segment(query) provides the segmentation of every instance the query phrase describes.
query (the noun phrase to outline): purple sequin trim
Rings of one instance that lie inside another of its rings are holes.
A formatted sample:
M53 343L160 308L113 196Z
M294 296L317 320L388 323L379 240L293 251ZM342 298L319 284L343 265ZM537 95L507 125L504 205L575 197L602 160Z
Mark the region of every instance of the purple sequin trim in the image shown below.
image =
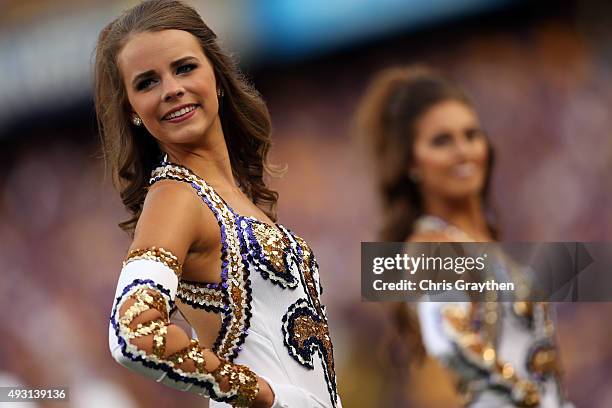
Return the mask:
M221 351L221 347L233 324L242 326L238 337L227 351L226 355L220 356L232 362L236 358L248 334L248 328L250 327L252 294L248 272L248 265L244 258L240 259L244 265L242 278L245 286L239 288L245 291L245 304L243 310L244 321L233 321L236 315L234 311L235 305L230 295L230 268L237 268L229 258L229 252L226 227L222 216L214 205L208 194L198 183L170 174L160 176L152 177L151 184L163 178L168 178L189 183L212 212L217 220L220 229L221 247L221 284L209 284L211 288L219 288L224 291L225 298L227 302L221 311L223 313L221 329L212 349L218 355ZM190 170L183 166L167 163L167 167L175 167L181 169L191 176L196 178L212 191L236 220L236 213L227 204L219 194ZM236 228L239 238L241 234L239 222L236 222ZM157 168L152 173L163 169Z

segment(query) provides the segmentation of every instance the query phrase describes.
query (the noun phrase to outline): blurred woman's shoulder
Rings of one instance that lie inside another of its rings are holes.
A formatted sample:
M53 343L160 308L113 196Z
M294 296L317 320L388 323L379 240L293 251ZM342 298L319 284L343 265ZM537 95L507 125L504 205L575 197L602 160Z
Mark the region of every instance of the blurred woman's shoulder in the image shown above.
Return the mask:
M435 231L429 231L417 230L407 237L406 242L410 243L429 242L456 242L456 238L448 232L443 230Z
M431 215L422 215L413 223L413 231L406 240L406 242L456 242L471 241L471 239L461 230L439 217Z

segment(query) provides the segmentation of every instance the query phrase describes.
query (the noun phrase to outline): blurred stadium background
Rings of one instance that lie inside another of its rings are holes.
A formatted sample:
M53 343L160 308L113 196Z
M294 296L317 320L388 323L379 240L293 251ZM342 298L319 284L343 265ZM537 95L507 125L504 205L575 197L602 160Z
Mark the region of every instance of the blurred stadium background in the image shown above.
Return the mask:
M340 391L345 407L454 407L458 404L441 369L430 362L410 377L395 363L404 351L401 342L388 341L391 323L380 305L360 302L359 242L376 239L378 210L368 166L355 143L351 122L356 104L372 74L386 66L424 62L445 71L468 89L498 152L493 192L500 216L504 240L593 241L612 240L612 4L607 1L397 0L280 0L190 1L219 35L225 47L238 55L242 66L269 104L275 129L274 162L288 164L288 174L272 183L280 193L280 220L311 242L319 260L334 340ZM121 261L130 242L115 224L126 217L101 163L91 93L92 52L99 29L135 1L69 0L4 0L0 2L0 254L0 385L19 384L34 387L69 386L71 401L66 404L22 404L30 406L111 407L202 407L201 399L154 384L116 365L107 351L107 321ZM608 321L612 304L593 304L563 304L558 307L558 331L569 397L580 407L612 407L612 326Z

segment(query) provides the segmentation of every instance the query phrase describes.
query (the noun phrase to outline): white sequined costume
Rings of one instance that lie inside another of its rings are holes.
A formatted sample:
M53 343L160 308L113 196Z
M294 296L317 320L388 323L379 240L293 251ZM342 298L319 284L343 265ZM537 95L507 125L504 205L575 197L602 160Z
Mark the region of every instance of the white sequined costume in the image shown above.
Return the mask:
M471 408L510 408L515 407L572 408L572 404L565 401L561 388L558 354L554 336L554 326L548 304L540 302L421 302L418 306L418 313L424 346L428 354L436 358L458 375L458 390L464 398L465 404ZM472 238L457 228L434 216L423 216L415 223L416 233L444 233L457 242L474 242ZM503 262L497 266L502 272L509 267Z
M276 395L275 408L337 408L342 406L337 390L332 343L329 334L325 308L320 301L322 289L319 279L318 266L312 251L302 239L280 224L270 225L254 218L238 214L203 180L185 167L165 161L152 172L151 184L164 178L188 183L218 221L221 239L221 283L209 283L186 281L178 277L175 282L158 282L154 273L149 276L142 276L137 273L121 280L118 288L109 331L111 351L122 364L146 366L156 380L171 378L169 385L211 396L210 407L226 407L236 396L220 392L214 377L204 372L198 376L183 373L173 368L173 364L136 351L129 343L129 330L122 327L117 308L140 284L159 292L168 309L173 308L175 299L184 307L192 309L186 316L202 313L214 313L220 317L221 328L211 350L221 359L228 362L228 373L237 365L243 365L268 381ZM134 263L149 262L159 269L169 267L154 259L138 259L125 264L123 274ZM141 302L146 305L162 301L145 299Z

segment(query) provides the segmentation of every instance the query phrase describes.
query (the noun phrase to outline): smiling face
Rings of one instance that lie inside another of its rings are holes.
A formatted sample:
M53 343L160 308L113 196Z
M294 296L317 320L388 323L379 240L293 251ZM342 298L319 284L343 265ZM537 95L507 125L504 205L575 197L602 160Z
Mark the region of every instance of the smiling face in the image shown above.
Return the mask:
M465 103L455 100L447 100L435 104L424 113L416 123L414 147L414 164L409 171L414 175L418 175L420 191L427 202L428 195L433 195L445 199L461 199L480 195L484 186L488 157L488 145L475 112Z
M178 30L164 30L152 32L148 31L131 35L119 53L117 60L133 115L140 117L147 130L164 146L178 145L195 146L201 143L203 139L212 134L222 135L220 120L218 114L218 101L215 77L212 65L206 57L196 37L186 31Z

